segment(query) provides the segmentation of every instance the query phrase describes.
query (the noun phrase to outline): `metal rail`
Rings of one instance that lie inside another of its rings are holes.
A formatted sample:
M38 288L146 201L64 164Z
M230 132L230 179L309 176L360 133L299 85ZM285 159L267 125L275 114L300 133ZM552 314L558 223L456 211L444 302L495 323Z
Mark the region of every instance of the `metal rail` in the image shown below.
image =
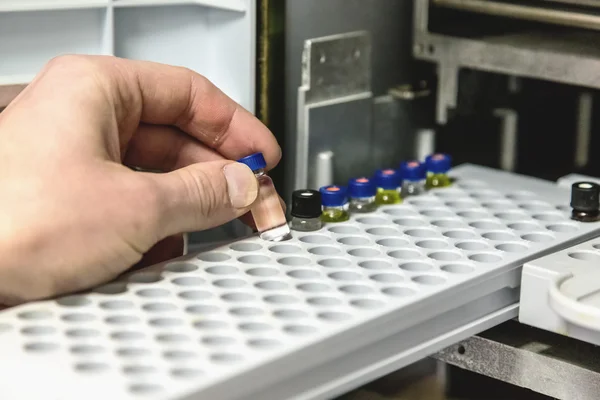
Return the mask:
M544 0L546 1L556 3L561 3L569 5L581 6L588 7L600 7L598 0Z
M597 400L600 389L600 349L596 346L552 333L532 328L514 321L509 321L443 350L433 356L436 359L463 369L531 390L535 392L561 400Z
M579 12L537 7L483 0L433 0L433 3L438 6L456 9L483 14L506 17L555 24L565 26L596 30L600 30L600 15L588 14Z

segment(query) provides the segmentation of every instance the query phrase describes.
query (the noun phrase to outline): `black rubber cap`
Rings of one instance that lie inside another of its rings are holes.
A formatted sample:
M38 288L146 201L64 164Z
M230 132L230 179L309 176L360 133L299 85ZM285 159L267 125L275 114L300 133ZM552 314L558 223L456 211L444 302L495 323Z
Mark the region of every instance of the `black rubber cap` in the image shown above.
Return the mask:
M592 182L577 182L572 185L571 200L571 206L574 210L581 211L590 212L598 210L600 206L600 186Z
M315 190L306 189L302 190L297 190L292 193L292 207L291 214L293 217L304 218L316 218L320 216L322 212L321 205L321 194Z

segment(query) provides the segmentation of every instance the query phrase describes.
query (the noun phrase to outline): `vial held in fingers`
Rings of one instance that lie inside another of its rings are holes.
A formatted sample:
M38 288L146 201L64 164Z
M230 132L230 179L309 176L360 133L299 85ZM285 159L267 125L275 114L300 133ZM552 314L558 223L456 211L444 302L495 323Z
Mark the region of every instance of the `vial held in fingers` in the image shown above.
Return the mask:
M253 171L257 179L259 188L257 198L251 210L252 215L261 239L269 241L279 241L284 240L289 237L290 232L283 209L271 178L264 171L266 164L262 153L256 153L238 160L238 162L245 164Z

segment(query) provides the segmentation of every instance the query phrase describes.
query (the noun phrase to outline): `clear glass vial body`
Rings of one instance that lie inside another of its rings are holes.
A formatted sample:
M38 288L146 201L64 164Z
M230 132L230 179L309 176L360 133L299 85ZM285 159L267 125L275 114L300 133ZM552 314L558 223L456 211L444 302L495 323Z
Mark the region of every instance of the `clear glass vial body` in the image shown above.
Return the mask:
M397 204L402 202L402 198L399 191L396 189L388 189L378 188L377 193L375 197L375 201L376 205L382 205Z
M427 189L447 187L451 185L451 180L447 173L428 173L426 184Z
M280 241L286 239L290 234L290 229L287 223L285 215L276 190L270 177L265 174L264 170L260 169L254 171L256 177L258 181L259 187L257 200L251 210L252 215L261 239L269 241Z
M402 184L401 191L403 197L405 198L411 196L422 195L425 191L425 181L409 181L405 180Z
M292 217L290 224L291 229L294 230L304 232L309 232L318 230L322 228L323 222L320 217L314 218L310 218Z
M324 222L343 222L349 220L349 214L346 208L345 204L344 206L324 206L323 211L320 219Z
M290 222L290 229L305 232L315 231L322 228L323 224L320 218L322 213L322 196L320 191L305 189L300 189L292 192L291 213L292 218Z
M350 198L349 207L349 211L352 213L368 213L373 212L377 210L377 205L375 201L375 196L370 197L358 198Z

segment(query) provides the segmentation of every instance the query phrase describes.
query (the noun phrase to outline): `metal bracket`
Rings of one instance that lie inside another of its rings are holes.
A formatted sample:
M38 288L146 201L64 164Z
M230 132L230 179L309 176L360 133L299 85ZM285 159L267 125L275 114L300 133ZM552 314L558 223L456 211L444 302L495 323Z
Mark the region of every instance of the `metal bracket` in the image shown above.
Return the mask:
M348 143L352 141L348 136L336 138L317 133L319 142L318 146L311 146L310 117L311 110L322 107L352 102L371 98L371 44L368 32L360 31L312 39L305 41L302 59L302 85L298 91L297 147L295 165L294 188L315 188L333 182L324 182L322 177L331 176L331 173L321 173L315 167L309 172L309 165L316 165L318 159L322 161L318 164L333 172L333 165L324 165L319 154L340 150L340 141ZM326 158L333 164L333 154Z
M591 88L600 89L600 52L595 44L597 32L571 31L559 36L550 36L542 32L536 31L468 38L448 36L428 31L428 18L430 4L467 4L463 1L415 0L414 7L413 55L418 59L432 62L438 64L437 112L436 119L441 124L448 122L448 110L457 108L458 77L460 69L463 68L521 77L533 78ZM482 5L490 8L495 2L476 1Z
M524 325L511 321L438 352L432 357L445 363L521 387L527 388L535 392L558 399L581 400L597 399L600 388L600 367L598 361L598 347L566 337L533 329Z
M302 73L302 89L306 92L305 101L307 105L363 93L371 91L371 54L370 36L367 32L361 31L312 39L306 41L304 45Z

